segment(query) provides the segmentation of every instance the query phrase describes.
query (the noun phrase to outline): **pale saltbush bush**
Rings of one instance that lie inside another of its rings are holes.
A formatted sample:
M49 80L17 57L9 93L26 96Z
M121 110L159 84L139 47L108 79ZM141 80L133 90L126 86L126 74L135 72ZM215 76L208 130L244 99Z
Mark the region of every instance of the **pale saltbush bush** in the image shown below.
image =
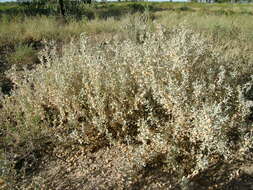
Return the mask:
M131 159L139 166L145 166L151 161L157 158L159 162L164 162L168 169L173 169L181 175L190 175L206 168L214 162L214 158L223 159L231 159L240 146L243 151L252 146L252 142L247 141L247 148L240 144L245 137L249 138L249 130L251 126L248 121L250 102L245 95L251 89L252 81L247 82L246 87L237 80L246 74L239 69L243 67L251 68L249 64L243 65L233 62L234 58L230 59L214 48L211 42L185 27L181 27L168 31L161 27L157 27L158 31L152 34L147 31L140 34L138 42L129 40L121 41L116 37L101 44L92 45L86 36L82 35L79 42L72 42L66 46L59 52L54 43L48 43L47 47L41 52L41 63L35 70L18 73L13 69L9 74L16 86L11 96L4 99L2 117L2 121L7 128L14 128L23 129L29 135L32 129L37 128L40 132L49 133L63 143L95 144L99 142L105 145L117 142L125 143L136 147Z

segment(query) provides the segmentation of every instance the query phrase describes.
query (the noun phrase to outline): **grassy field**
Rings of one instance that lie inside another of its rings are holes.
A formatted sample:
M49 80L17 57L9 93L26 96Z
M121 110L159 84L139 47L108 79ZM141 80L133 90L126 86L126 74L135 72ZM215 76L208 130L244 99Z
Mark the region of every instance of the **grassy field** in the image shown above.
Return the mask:
M58 15L58 8L54 5L32 10L13 3L0 4L0 167L0 188L5 189L231 189L251 189L253 185L253 151L253 112L253 4L150 3L141 3L96 3L89 5L68 6L67 15L64 19Z

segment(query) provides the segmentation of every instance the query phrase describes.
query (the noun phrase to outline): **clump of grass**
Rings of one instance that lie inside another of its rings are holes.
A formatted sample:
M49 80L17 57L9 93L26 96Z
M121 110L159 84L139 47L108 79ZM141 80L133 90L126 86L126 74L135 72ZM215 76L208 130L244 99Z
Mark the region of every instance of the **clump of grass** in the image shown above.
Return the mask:
M214 46L211 41L185 27L180 26L171 30L166 29L158 25L155 33L145 32L139 34L138 41L132 40L121 41L116 37L99 45L90 44L87 36L82 34L78 43L72 42L64 47L59 54L54 43L49 43L40 55L41 64L33 71L25 71L21 74L12 69L8 75L16 86L11 96L6 96L3 100L3 106L0 117L2 128L8 134L15 134L21 144L37 146L34 140L45 136L49 136L60 144L77 144L83 146L92 146L98 148L119 143L134 147L134 151L130 156L137 168L146 167L149 163L160 162L167 171L174 171L180 177L189 177L207 168L216 161L231 160L235 159L240 147L240 154L245 153L252 145L250 138L251 125L248 121L250 115L252 83L249 74L252 68L249 62L239 63L242 55L234 54L228 56ZM14 147L14 140L10 140L8 146Z
M17 68L22 69L22 68L31 66L35 63L39 61L38 60L36 49L35 51L32 46L20 44L15 47L14 52L9 55L8 56L7 60L9 64L17 65L16 66Z

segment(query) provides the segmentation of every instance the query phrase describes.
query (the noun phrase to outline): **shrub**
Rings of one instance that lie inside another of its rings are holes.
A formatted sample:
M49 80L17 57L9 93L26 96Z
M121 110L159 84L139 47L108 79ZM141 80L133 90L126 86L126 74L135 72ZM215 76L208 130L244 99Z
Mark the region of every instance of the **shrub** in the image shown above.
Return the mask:
M194 10L187 6L181 6L183 7L179 7L178 10L181 11L192 11Z
M249 138L251 125L247 120L252 102L247 98L252 86L252 80L243 83L239 79L244 78L248 71L252 68L249 63L243 65L237 61L232 54L231 59L218 50L214 49L211 42L183 26L172 30L166 30L159 26L156 33L152 34L147 31L139 36L141 40L137 43L130 40L121 41L116 38L98 45L91 45L86 35L81 35L79 43L72 42L64 47L59 54L54 43L49 43L40 55L41 64L33 71L26 71L22 74L16 72L14 67L9 75L16 87L11 96L4 98L0 120L3 124L3 129L19 135L19 139L25 143L31 142L39 136L49 134L63 144L75 144L100 147L121 143L136 147L131 158L137 167L144 167L155 161L162 163L167 170L173 170L179 176L191 176L207 168L216 161L234 159L239 147L242 154L252 146L252 142L243 140Z

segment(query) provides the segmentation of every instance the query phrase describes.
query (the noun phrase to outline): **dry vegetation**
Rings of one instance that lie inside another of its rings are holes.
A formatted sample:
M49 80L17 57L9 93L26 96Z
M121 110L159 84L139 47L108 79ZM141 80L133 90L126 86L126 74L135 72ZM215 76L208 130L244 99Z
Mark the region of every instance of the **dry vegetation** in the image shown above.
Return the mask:
M75 21L58 25L65 32L59 32L54 18L43 17L27 19L32 27L22 27L17 24L9 25L18 34L13 36L14 41L25 41L18 36L19 30L23 30L24 38L31 36L39 45L17 45L3 60L11 64L12 68L5 72L5 77L12 82L13 90L8 94L0 94L1 152L0 186L7 189L194 189L198 188L211 189L252 188L252 165L253 133L252 125L253 87L253 62L252 31L253 25L246 22L252 19L252 15L220 16L207 14L201 17L199 12L152 12L146 11L142 14L136 14L117 20L112 18L105 20L95 19L87 22ZM41 22L48 23L42 30L32 30L33 24L41 27ZM0 35L2 44L10 44ZM62 38L69 30L71 35L67 37ZM36 54L38 47L43 48ZM53 39L55 35L55 41L41 39Z

